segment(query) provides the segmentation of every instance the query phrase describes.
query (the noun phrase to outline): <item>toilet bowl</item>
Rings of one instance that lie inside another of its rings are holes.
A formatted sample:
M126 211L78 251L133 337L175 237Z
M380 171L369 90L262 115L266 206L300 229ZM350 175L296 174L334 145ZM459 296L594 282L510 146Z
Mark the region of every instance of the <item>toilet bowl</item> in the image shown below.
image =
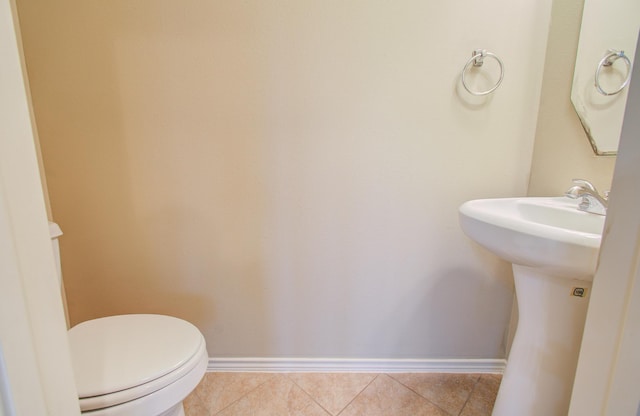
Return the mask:
M197 385L205 373L208 361L204 338L196 327L182 319L161 315L118 315L84 322L70 329L68 334L72 361L82 414L97 416L184 416L182 401Z
M68 331L71 358L82 415L101 416L184 416L182 400L195 389L206 371L208 360L205 341L200 331L189 322L170 316L145 314L111 316L82 322ZM56 261L59 266L59 252L57 238L62 234L58 226L52 223L50 227Z

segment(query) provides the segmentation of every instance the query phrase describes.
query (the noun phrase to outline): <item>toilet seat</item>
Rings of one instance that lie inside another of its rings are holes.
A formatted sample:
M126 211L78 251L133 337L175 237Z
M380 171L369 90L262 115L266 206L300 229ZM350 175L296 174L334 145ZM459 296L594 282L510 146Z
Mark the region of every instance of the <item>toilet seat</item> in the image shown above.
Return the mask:
M203 374L208 359L204 339L198 329L190 323L177 318L160 315L121 315L102 318L82 323L69 330L69 339L73 365L79 396L81 411L86 411L111 408L115 410L120 405L136 401L182 380L198 379L192 387L193 389ZM174 401L179 402L185 397L176 397ZM173 390L183 390L174 386Z

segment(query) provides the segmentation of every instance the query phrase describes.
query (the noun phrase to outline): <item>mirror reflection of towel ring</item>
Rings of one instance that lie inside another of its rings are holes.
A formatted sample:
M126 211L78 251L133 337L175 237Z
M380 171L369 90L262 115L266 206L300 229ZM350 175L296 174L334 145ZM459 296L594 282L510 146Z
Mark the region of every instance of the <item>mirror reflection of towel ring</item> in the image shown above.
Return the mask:
M491 93L497 89L501 84L503 80L504 76L504 67L502 61L494 54L483 49L481 50L474 50L471 58L466 64L463 69L462 74L461 80L464 87L470 94L477 96L482 96L487 95ZM465 75L467 71L471 65L478 67L482 66L486 57L490 57L496 60L500 68L500 76L496 84L491 88L487 90L483 91L474 91L468 86L466 82Z
M595 88L601 95L609 96L617 94L623 90L629 84L631 77L631 63L628 57L624 53L624 51L619 51L610 49L606 55L599 61L595 74ZM605 91L600 84L600 74L603 67L610 67L617 59L621 59L625 62L627 69L627 74L623 83L615 91L609 92Z

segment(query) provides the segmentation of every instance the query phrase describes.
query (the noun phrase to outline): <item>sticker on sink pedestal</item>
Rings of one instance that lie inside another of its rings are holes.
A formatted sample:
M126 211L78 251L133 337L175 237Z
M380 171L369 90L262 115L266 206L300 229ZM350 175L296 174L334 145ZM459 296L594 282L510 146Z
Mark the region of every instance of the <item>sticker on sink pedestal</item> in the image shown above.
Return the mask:
M581 297L585 297L587 293L587 288L579 287L574 287L572 290L572 296Z

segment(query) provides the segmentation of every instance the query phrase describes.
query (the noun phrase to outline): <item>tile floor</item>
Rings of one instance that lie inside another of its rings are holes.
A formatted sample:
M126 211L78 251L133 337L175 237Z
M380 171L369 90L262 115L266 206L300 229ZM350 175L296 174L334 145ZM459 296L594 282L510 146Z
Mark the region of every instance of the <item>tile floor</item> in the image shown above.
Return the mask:
M197 388L184 402L186 416L259 416L264 415L287 416L377 416L382 415L399 416L490 416L501 379L500 374L436 374L432 373L380 374L358 373L207 373Z

